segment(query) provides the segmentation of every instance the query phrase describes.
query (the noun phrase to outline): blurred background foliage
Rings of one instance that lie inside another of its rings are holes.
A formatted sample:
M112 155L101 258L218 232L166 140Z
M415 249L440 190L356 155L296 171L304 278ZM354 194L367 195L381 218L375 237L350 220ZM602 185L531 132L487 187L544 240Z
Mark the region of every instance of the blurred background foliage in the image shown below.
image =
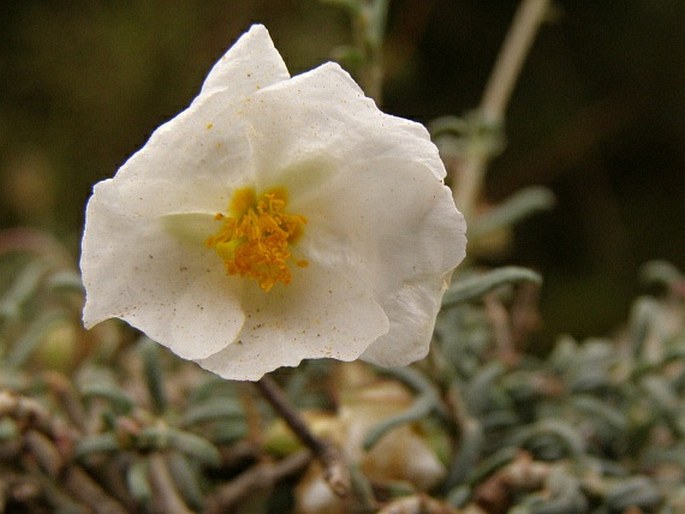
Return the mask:
M507 146L490 168L485 192L494 204L526 185L541 184L551 187L558 199L556 210L535 216L518 226L507 250L480 256L487 265L514 263L538 268L545 277L541 306L544 325L539 341L566 330L579 338L612 331L626 317L639 265L659 257L685 268L685 47L681 30L685 23L685 3L680 0L557 1L550 19L538 36L511 101L506 122ZM265 23L293 74L333 57L338 47L350 43L349 21L342 11L314 0L156 0L145 1L25 0L0 3L0 229L20 225L46 229L58 235L77 256L85 202L95 181L111 176L130 154L142 146L153 129L185 107L195 95L209 67L252 22ZM518 2L511 0L393 0L390 9L385 58L384 110L426 123L440 115L462 115L476 106Z

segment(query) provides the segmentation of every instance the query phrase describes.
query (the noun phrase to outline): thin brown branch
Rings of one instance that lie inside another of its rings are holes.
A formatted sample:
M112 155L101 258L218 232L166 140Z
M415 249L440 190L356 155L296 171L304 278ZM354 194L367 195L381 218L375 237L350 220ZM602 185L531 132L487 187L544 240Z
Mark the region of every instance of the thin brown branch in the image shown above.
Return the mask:
M221 456L221 466L227 469L231 469L251 463L257 460L261 452L259 446L253 442L248 440L241 440L229 446L223 446L219 448Z
M350 479L348 467L343 456L335 445L314 435L303 418L273 379L265 376L255 383L262 394L284 420L296 436L306 445L321 464L324 471L324 477L329 485L336 494L342 497L346 496L350 489Z
M207 514L216 514L232 511L236 504L256 491L262 491L270 488L286 477L301 471L311 461L311 453L307 450L303 450L297 453L293 454L278 462L265 462L257 464L217 490L207 501L205 507Z
M401 498L393 501L381 509L377 514L458 514L459 511L448 505L426 495L419 494Z
M66 426L59 418L53 417L49 411L35 399L17 394L8 390L0 390L0 418L7 416L14 418L22 427L26 428L31 427L45 434L55 441L59 440L64 442L71 441L73 435L71 427Z
M488 512L495 514L507 512L510 508L515 492L519 490L531 491L541 488L551 472L552 465L545 462L534 461L528 453L521 452L513 461L492 475L485 481L476 487L474 494L474 502Z
M126 514L126 509L103 490L83 469L78 466L70 466L65 471L63 478L64 489L74 498L86 505L96 514Z
M64 459L57 448L47 436L38 431L30 429L25 432L24 439L25 447L33 456L48 476L54 479L58 476L64 465Z
M43 377L52 392L59 401L73 426L78 428L79 430L84 431L86 416L83 406L76 391L72 382L64 375L58 372L53 371L49 371L44 373Z
M495 349L499 360L507 365L514 365L518 361L519 357L514 345L512 334L509 314L504 306L494 293L490 293L484 297L485 311L490 323L495 344Z
M511 309L511 331L513 343L513 348L519 353L523 351L523 346L529 335L540 327L541 321L541 315L539 309L540 288L539 284L529 283L523 283L518 286L514 300Z

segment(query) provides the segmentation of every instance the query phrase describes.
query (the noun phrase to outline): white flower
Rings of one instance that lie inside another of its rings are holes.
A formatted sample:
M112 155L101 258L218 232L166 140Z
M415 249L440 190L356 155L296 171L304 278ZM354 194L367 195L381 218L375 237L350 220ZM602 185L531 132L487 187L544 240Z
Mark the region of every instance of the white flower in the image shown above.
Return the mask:
M154 132L146 145L122 166L114 178L97 183L87 208L80 264L87 293L83 319L88 328L110 317L123 319L183 358L190 359L225 378L254 380L281 366L296 366L303 358L361 359L384 366L403 366L426 355L440 301L454 267L465 257L465 223L443 181L445 170L422 125L381 113L340 66L330 62L292 79L264 27L256 24L214 65L198 96L188 108Z

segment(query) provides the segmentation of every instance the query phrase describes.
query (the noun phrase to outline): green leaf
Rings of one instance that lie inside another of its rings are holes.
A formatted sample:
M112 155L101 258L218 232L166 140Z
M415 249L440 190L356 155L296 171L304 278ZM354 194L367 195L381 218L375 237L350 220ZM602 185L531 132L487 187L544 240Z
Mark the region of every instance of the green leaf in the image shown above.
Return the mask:
M7 364L12 367L21 367L31 355L40 345L44 340L49 331L58 323L62 322L65 318L64 312L52 310L44 312L37 317L30 325L28 329L21 338L16 341L6 358Z
M127 470L126 477L126 483L129 491L134 499L139 502L146 504L150 502L152 498L152 492L147 473L147 461L144 459L139 459L132 464Z
M156 412L160 413L167 409L167 399L164 384L163 372L160 363L159 349L158 344L146 337L142 337L139 344L139 348L143 364L143 369L145 381Z
M116 386L112 384L102 383L91 383L86 385L82 389L82 395L86 398L90 398L94 397L98 398L102 398L110 402L117 411L122 414L127 414L134 408L134 401L124 393Z
M196 459L200 463L212 467L218 467L221 462L221 456L219 450L210 441L203 437L188 432L170 428L168 432L168 446Z
M0 299L0 320L7 319L17 319L21 316L21 312L24 305L38 290L43 279L48 269L44 263L39 261L35 261L28 264L22 268L17 277L6 292Z
M480 216L469 225L469 236L474 239L503 228L510 227L528 217L540 211L545 211L553 208L556 202L554 194L547 188L540 186L531 186L518 191L487 213Z
M198 481L198 475L196 467L192 466L187 457L176 452L172 452L166 456L168 464L169 470L178 489L186 503L192 508L197 511L201 511L204 497Z
M77 445L74 453L76 458L81 458L95 453L112 452L120 450L120 445L117 436L112 432L107 432L109 433L100 434L84 438Z
M208 402L190 407L185 413L181 422L182 426L190 426L204 422L219 421L244 416L242 405L238 400L231 398L223 399L217 398Z
M520 282L531 282L537 284L542 284L542 279L541 275L529 269L515 266L502 267L480 275L459 280L452 285L446 292L443 298L442 307L449 307L457 304L471 301L479 298L488 292L494 289L504 285Z

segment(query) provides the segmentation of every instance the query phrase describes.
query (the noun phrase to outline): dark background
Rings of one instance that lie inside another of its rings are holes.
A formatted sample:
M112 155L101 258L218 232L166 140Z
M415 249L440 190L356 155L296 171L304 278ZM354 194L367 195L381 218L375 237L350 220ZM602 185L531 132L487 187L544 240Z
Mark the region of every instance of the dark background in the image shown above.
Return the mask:
M517 227L513 248L498 263L517 263L541 269L546 280L542 296L543 336L565 332L581 337L607 334L619 326L638 290L636 276L641 263L662 257L685 269L685 1L681 0L559 0L538 37L514 92L507 118L507 147L489 169L486 196L495 203L524 186L546 184L558 197L556 210L536 216ZM47 229L65 240L77 258L84 206L93 183L114 173L120 164L145 141L154 128L184 108L196 94L210 66L253 21L265 23L293 74L328 60L337 46L350 43L349 21L342 11L314 0L260 0L0 1L0 228L23 225ZM506 0L393 0L391 6L386 53L387 73L384 110L424 122L445 114L462 114L476 106L518 2Z

